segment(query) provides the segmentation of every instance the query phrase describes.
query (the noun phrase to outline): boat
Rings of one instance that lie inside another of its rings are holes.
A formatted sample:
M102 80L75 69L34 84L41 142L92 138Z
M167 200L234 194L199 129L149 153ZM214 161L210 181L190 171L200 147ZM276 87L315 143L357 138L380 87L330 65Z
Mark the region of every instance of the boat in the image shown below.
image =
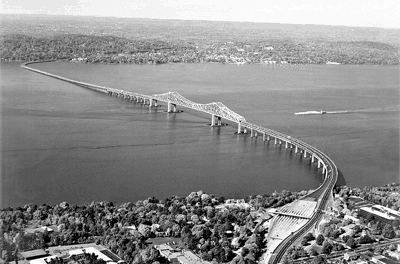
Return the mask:
M326 114L326 111L319 110L321 111L311 111L301 112L293 113L296 115L315 115Z

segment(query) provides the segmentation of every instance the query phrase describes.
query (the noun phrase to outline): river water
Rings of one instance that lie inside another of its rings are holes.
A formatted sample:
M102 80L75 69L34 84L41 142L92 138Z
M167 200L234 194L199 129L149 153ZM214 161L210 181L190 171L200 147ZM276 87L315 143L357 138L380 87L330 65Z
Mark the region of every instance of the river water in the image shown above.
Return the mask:
M235 135L236 125L232 123L225 127L212 128L206 124L212 120L209 115L184 108L184 113L167 114L164 107L150 109L143 105L89 90L20 68L19 63L1 63L1 207L23 205L31 202L53 204L65 201L76 203L109 200L116 202L134 201L152 196L160 198L175 195L185 196L194 191L202 190L207 193L232 197L243 197L250 194L261 194L284 190L298 191L316 188L322 181L315 168L291 152L249 136ZM188 64L146 65L95 65L61 62L32 65L33 67L76 80L147 94L156 94L175 90L190 100L200 103L219 101L251 122L298 138L325 152L335 161L349 186L374 186L399 181L399 66L360 66L326 65L301 66L281 65L264 66L256 65ZM352 113L303 116L296 116L292 113L310 110L343 111L348 109Z

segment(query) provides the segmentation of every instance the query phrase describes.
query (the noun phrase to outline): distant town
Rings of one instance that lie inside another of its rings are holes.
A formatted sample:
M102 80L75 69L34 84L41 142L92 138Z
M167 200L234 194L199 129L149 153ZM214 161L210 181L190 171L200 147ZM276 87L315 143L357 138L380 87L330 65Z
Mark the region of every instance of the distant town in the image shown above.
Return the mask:
M134 203L114 204L110 202L102 202L80 205L71 205L65 202L58 205L41 205L29 204L22 207L1 209L0 215L1 223L2 263L56 264L61 263L177 263L185 264L194 263L262 263L268 249L270 227L275 218L285 205L297 200L309 192L293 192L285 191L268 195L255 195L242 199L229 199L206 194L200 191L192 193L186 197L170 197L159 200L153 197ZM364 188L336 187L332 207L325 213L326 217L314 231L309 233L295 246L289 249L284 258L283 263L348 263L359 264L376 263L383 264L400 263L400 184L389 184L382 187Z

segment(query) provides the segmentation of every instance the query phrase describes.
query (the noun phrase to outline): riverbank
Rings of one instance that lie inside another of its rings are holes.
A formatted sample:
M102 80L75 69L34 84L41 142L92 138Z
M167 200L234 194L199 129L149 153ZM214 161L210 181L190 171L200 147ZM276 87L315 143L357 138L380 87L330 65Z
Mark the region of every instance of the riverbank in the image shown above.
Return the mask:
M111 18L83 17L68 16L12 15L0 15L2 19L2 29L0 33L0 59L6 61L27 61L51 59L97 63L150 64L175 63L179 62L192 63L275 64L346 64L399 65L399 32L395 29L347 27L316 25L299 25L264 23L228 22Z
M3 35L0 47L1 52L0 60L7 61L65 60L70 61L94 63L144 64L185 63L213 63L244 64L333 64L346 64L397 65L399 62L396 48L388 44L373 42L360 42L304 41L297 41L281 39L270 41L254 39L247 41L238 40L232 41L217 41L210 43L197 44L177 43L166 41L150 40L140 41L133 39L111 36L74 35L70 34L56 35L50 38L39 37L17 34Z

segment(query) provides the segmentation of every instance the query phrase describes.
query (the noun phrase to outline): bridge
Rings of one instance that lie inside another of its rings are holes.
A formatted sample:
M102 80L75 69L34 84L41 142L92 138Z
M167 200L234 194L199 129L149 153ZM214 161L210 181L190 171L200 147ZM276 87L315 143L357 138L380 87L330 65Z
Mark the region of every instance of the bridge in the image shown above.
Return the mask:
M279 243L275 243L270 249L269 254L265 260L265 263L279 263L290 246L300 240L309 230L314 230L323 217L324 212L328 206L328 201L333 199L332 191L337 181L338 175L338 170L334 162L326 155L321 151L306 143L287 135L246 121L244 117L236 113L220 102L214 102L207 104L201 104L190 101L176 92L169 92L161 94L148 95L116 89L87 83L74 80L29 67L30 64L46 62L51 61L36 61L25 63L21 65L22 68L96 91L128 99L153 107L158 106L159 101L167 103L167 113L178 113L177 106L180 106L209 114L211 115L211 126L222 126L222 119L228 120L237 124L237 134L244 134L250 133L250 137L256 138L261 134L263 142L269 142L273 140L275 145L283 146L288 149L293 149L296 154L302 155L304 160L309 159L310 164L317 163L317 167L321 172L324 178L323 183L315 190L299 200L287 205L280 210L274 220L272 228L278 229L283 228L288 231L279 238ZM314 205L308 205L312 210L304 210L300 211L296 209L301 201L315 201Z

